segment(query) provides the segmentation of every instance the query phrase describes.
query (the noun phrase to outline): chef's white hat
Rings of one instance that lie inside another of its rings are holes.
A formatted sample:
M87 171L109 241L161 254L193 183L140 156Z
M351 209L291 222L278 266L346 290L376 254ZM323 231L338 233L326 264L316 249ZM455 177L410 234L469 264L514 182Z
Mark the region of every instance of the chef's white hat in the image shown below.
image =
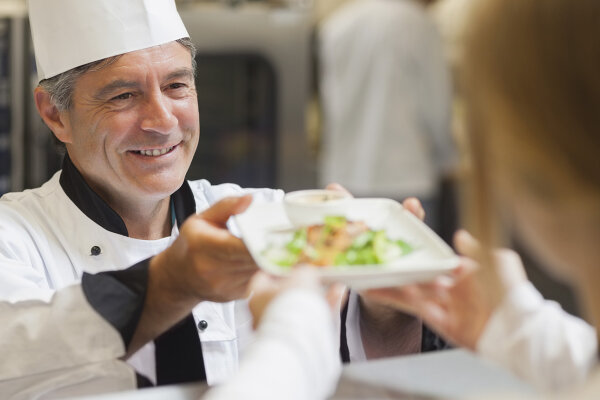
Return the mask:
M189 36L176 9L175 0L29 0L29 15L39 80L49 78L78 66L109 57L166 43Z

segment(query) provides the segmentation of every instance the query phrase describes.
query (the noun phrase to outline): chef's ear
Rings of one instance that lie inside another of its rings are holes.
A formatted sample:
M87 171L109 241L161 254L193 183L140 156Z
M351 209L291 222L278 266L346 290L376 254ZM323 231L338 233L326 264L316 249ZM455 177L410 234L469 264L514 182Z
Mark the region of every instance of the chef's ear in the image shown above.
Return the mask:
M52 100L50 95L46 90L39 86L34 91L34 98L37 110L45 123L60 141L64 143L72 143L70 125L68 117L68 112L60 112Z

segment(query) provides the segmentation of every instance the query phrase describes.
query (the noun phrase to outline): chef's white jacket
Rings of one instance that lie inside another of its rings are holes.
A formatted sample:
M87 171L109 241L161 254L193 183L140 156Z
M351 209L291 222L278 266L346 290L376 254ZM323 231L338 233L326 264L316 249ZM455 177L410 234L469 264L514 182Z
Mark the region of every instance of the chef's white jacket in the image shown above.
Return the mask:
M36 290L32 284L27 297L26 286L16 290L20 296L11 296L4 290L11 284L17 281L15 272L0 267L0 284L2 296L0 303L0 399L35 399L50 395L56 398L130 389L136 386L135 373L129 365L116 359L125 353L123 342L118 331L103 318L88 304L80 285L70 285L52 294L46 290ZM12 301L26 297L30 299L17 302Z
M102 275L87 275L112 270L123 270L166 249L178 234L177 225L173 227L172 236L157 240L139 240L103 228L79 208L61 186L59 172L40 188L5 195L0 201L0 322L0 353L3 359L0 369L0 389L33 393L32 381L48 379L38 389L84 382L118 373L124 378L112 388L96 384L98 390L109 391L135 387L135 373L116 358L125 355L125 346L122 332L100 315L97 304L90 304L90 295L84 292L80 283L83 273L87 278ZM205 320L209 326L203 331L198 329L208 384L222 383L237 370L239 355L252 340L251 317L245 300L225 303L202 302L192 310L195 321ZM224 197L252 193L255 201L272 201L282 198L283 191L267 189L243 189L234 184L211 185L205 180L188 182L198 213ZM127 360L138 372L155 382L156 370L152 341ZM357 320L353 319L355 325L347 327L349 345L360 343ZM229 227L235 235L235 225Z

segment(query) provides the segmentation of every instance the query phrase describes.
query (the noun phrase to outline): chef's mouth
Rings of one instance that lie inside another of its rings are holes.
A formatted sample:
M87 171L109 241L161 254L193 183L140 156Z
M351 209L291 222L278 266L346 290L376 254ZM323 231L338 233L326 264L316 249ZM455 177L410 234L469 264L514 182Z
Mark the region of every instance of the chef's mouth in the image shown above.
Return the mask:
M157 157L171 152L172 151L178 146L176 145L168 147L151 149L143 150L136 150L132 151L133 153L145 156L153 157Z

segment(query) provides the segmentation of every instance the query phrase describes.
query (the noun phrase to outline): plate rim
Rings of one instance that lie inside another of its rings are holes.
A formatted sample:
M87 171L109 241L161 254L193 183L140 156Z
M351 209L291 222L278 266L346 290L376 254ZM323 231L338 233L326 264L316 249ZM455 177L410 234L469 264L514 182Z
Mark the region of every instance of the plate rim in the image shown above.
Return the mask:
M434 241L438 251L441 251L444 257L436 260L420 260L411 262L405 267L398 263L389 268L389 264L382 265L378 264L349 266L339 266L312 267L317 271L319 276L329 280L339 278L342 282L344 278L355 279L372 277L379 279L388 275L392 276L424 274L429 273L436 275L451 271L459 265L460 258L445 241L434 232L431 228L396 201L388 198L369 197L367 198L355 198L348 200L355 204L375 202L386 203L395 208L411 221L411 225L424 232L428 239ZM285 214L283 199L279 201L254 203L243 213L233 216L241 237L254 260L260 269L273 275L284 276L290 273L292 268L281 267L269 262L261 256L259 250L250 245L247 237L248 233L245 220L251 217L247 212L252 212L252 208L281 207L281 211ZM278 224L295 230L295 226L288 221ZM436 264L424 269L423 264Z

